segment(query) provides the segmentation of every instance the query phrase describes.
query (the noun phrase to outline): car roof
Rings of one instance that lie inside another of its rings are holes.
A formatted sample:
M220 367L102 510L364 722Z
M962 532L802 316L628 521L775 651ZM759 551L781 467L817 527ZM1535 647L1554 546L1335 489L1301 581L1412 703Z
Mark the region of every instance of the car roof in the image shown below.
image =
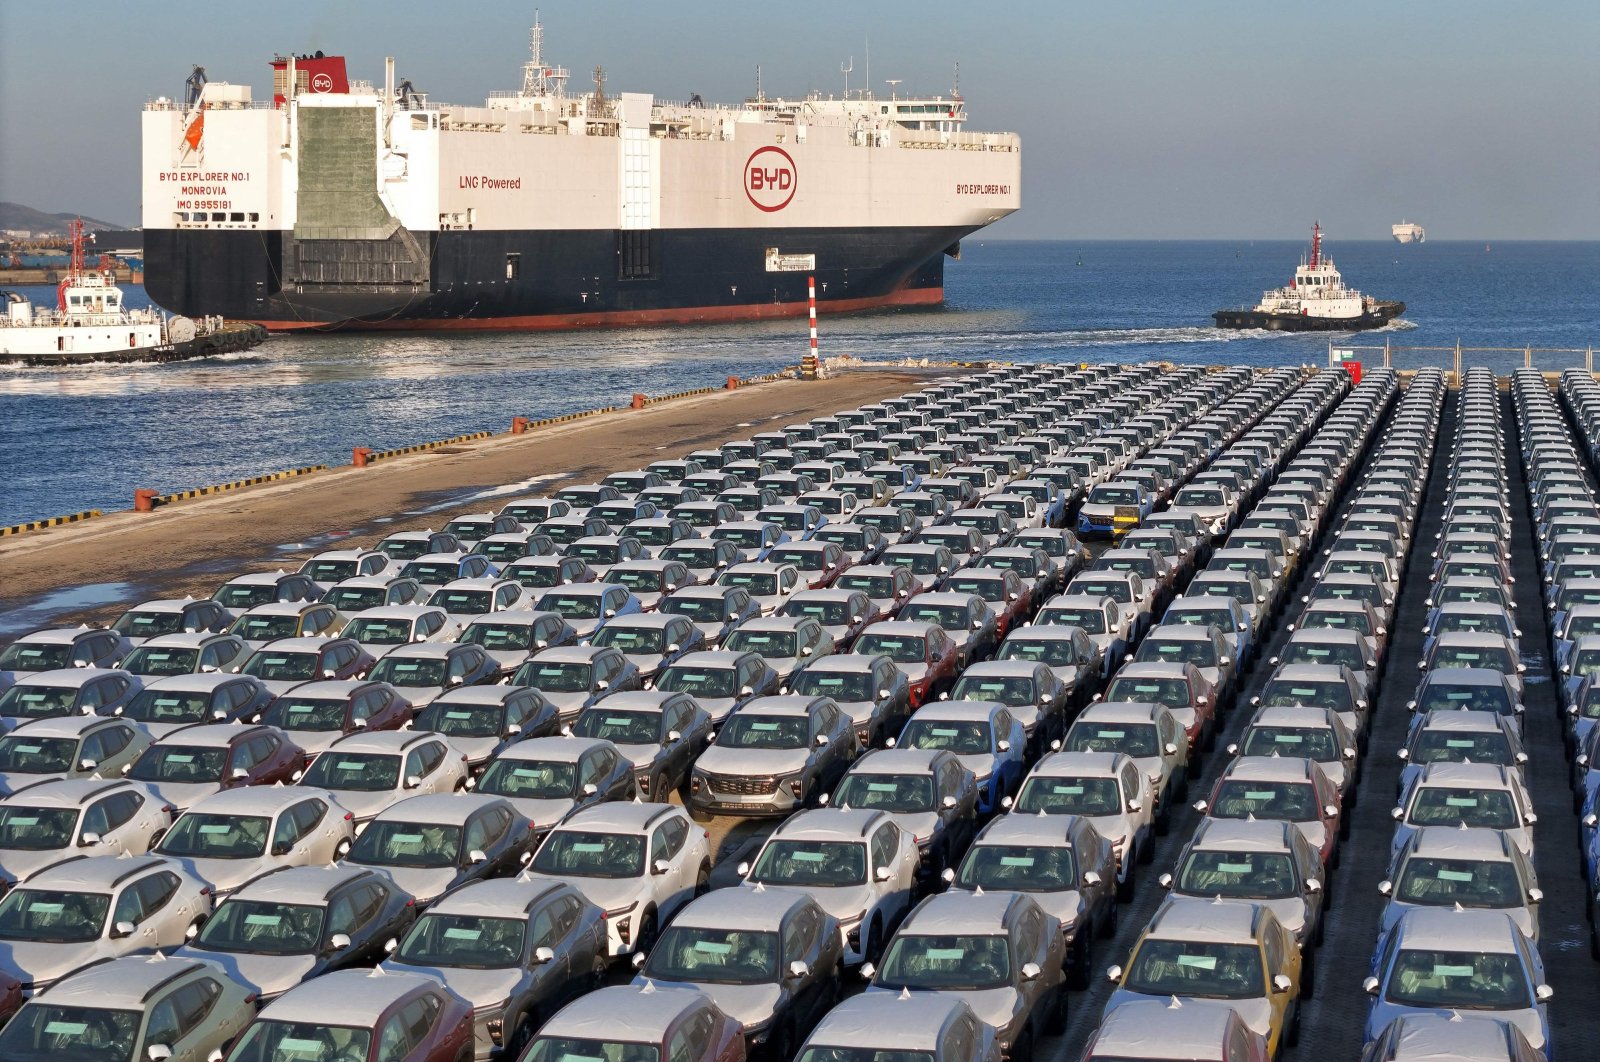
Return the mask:
M1459 952L1465 946L1474 951L1492 953L1511 953L1516 951L1515 934L1520 933L1510 915L1501 910L1453 907L1429 907L1410 908L1402 917L1397 927L1402 947Z
M461 643L447 642L421 642L398 646L386 655L385 659L415 659L438 660L444 659Z
M888 814L882 811L828 807L801 811L784 820L771 836L788 840L801 839L863 839L879 820L888 820Z
M513 878L507 877L472 881L446 894L428 907L429 914L466 915L501 917L519 912L526 912L532 904L545 897L569 888L565 882L553 879L521 875Z
M1499 732L1506 726L1499 712L1479 710L1458 710L1445 708L1430 710L1422 719L1419 729L1464 732Z
M1274 756L1239 756L1227 765L1220 780L1249 780L1260 781L1305 782L1312 780L1314 771L1321 768L1305 757Z
M11 806L79 807L97 797L122 787L145 794L143 786L121 779L69 779L53 778L23 786L0 800L0 804Z
M586 753L593 749L613 747L613 743L606 739L564 735L551 737L533 738L515 742L497 755L495 759L528 760L548 760L560 762L576 762Z
M944 749L887 748L867 751L849 767L848 774L921 772L930 771L941 756L948 755Z
M14 644L26 643L31 644L71 644L78 637L95 629L85 626L42 629L30 632L15 639Z
M141 647L156 648L201 648L209 641L225 636L222 632L210 631L200 631L190 632L186 631L155 636L145 641Z
M605 987L579 996L546 1021L539 1031L540 1036L611 1040L621 1037L633 1040L642 1038L660 1039L678 1018L689 1009L710 1002L710 997L699 989L683 986L670 986L647 982L643 986L626 985Z
M1135 661L1126 663L1115 672L1114 678L1121 677L1135 678L1140 677L1183 677L1187 675L1190 665L1183 661Z
M263 874L246 883L234 894L235 898L289 903L316 904L326 899L333 890L348 882L378 874L374 869L351 864L322 864L324 865L283 867Z
M309 636L307 637L292 637L282 638L267 642L258 652L316 652L336 640L333 636Z
M1510 640L1503 634L1481 631L1452 631L1439 634L1436 640L1438 644L1455 644L1502 647L1510 645Z
M1485 828L1429 826L1420 828L1414 835L1413 853L1420 856L1506 861L1511 860L1511 848L1505 835L1501 830Z
M988 721L996 711L1007 708L998 702L972 699L961 699L928 702L913 714L912 719L930 721L945 720Z
M324 974L310 982L295 986L264 1008L257 1020L374 1027L386 1010L400 997L419 988L430 987L436 992L448 992L437 980L418 974L377 967L372 969L340 970Z
M398 619L412 621L425 614L442 612L439 606L415 603L380 606L352 613L349 619ZM387 585L388 579L381 579L381 584ZM501 612L497 617L506 615Z
M739 709L738 714L742 716L749 715L759 712L766 715L783 715L809 717L811 705L822 698L805 695L771 695L752 699ZM604 702L608 705L614 701L613 697Z
M1094 1057L1138 1057L1142 1054L1179 1044L1182 1058L1211 1061L1224 1059L1230 1024L1238 1020L1232 1008L1224 1006L1192 1005L1157 999L1135 999L1119 1005L1104 1015L1094 1041Z
M232 723L207 723L183 727L157 738L156 744L166 746L178 746L227 747L244 735L256 732L272 732L273 728L265 726L252 726L236 722Z
M707 668L730 668L748 654L740 651L726 650L701 650L680 656L673 664L686 667Z
M1029 777L1053 777L1063 775L1081 775L1114 777L1125 762L1129 762L1128 757L1121 753L1095 752L1055 752L1041 760L1030 773Z
M1310 728L1317 727L1326 727L1331 728L1330 709L1313 705L1285 705L1283 706L1264 706L1256 710L1246 726L1293 726Z
M33 673L17 681L16 685L80 688L93 679L108 675L128 675L129 673L116 669L70 667Z
M113 717L93 715L76 715L26 720L12 730L12 734L23 734L29 737L79 738L98 724L104 724L113 721Z
M902 993L872 992L849 998L829 1011L815 1027L806 1042L815 1045L857 1046L883 1044L898 1050L937 1051L943 1031L954 1017L969 1008L957 996L934 992Z
M419 741L429 739L442 740L448 747L449 743L442 735L429 731L395 730L364 730L345 735L333 743L343 753L379 753L398 754Z
M642 833L664 815L670 815L675 805L663 803L636 801L606 801L577 810L562 822L559 828L593 828Z
M988 660L972 664L961 673L962 678L990 676L1033 678L1042 662L1017 659L1007 660Z
M1293 823L1277 820L1255 819L1228 819L1205 817L1201 821L1190 843L1190 847L1197 850L1250 851L1288 851L1291 847L1291 831L1299 830Z
M893 620L876 622L870 625L863 631L878 634L921 637L925 638L930 630L938 625L929 621L914 621Z
M1505 1020L1485 1017L1466 1020L1458 1013L1441 1013L1422 1012L1403 1015L1390 1024L1397 1030L1391 1057L1397 1062L1488 1062L1507 1058L1507 1033L1520 1042L1525 1039L1515 1025Z
M1146 936L1158 939L1179 939L1196 942L1232 943L1254 941L1257 937L1257 927L1265 908L1257 904L1238 901L1223 901L1181 896L1168 896L1147 925Z
M1171 710L1165 706L1154 702L1130 701L1106 702L1102 701L1093 703L1084 708L1074 719L1074 723L1078 721L1101 722L1149 722L1154 721L1164 714L1170 714Z
M1289 681L1302 680L1309 681L1313 680L1322 681L1341 679L1344 665L1340 664L1293 664L1279 667L1271 678Z
M737 930L769 930L777 928L790 911L809 902L808 895L799 890L759 886L751 888L718 889L694 899L673 918L672 925Z
M312 797L317 797L332 803L331 794L324 790L297 786L274 786L243 786L218 792L197 800L186 811L213 814L277 814L286 808Z
M47 1005L88 1007L95 1009L140 1009L146 1004L149 993L164 984L191 972L203 970L214 975L222 974L217 965L198 958L177 956L130 955L91 965L65 977L49 990Z
M1004 891L980 891L955 890L932 895L915 907L897 931L897 936L915 933L988 933L1003 932L1010 912L1021 902L1020 894Z
M974 844L1016 844L1063 847L1073 844L1073 825L1083 821L1074 815L1028 815L1015 813L994 817L974 839Z
M369 681L360 679L334 679L330 680L316 680L296 686L292 692L295 697L312 696L326 696L347 697L357 689L373 684Z
M273 601L253 606L241 614L241 618L248 616L298 615L308 609L323 604L318 601ZM168 635L163 637L176 637L176 635Z
M1440 761L1425 765L1421 783L1428 785L1495 788L1507 789L1514 788L1506 768L1494 764Z
M862 674L870 672L880 656L852 653L837 653L815 658L806 664L804 669L806 673Z
M109 890L118 882L132 874L170 865L167 859L151 855L130 856L124 855L107 855L72 858L39 871L31 876L23 887L38 888Z

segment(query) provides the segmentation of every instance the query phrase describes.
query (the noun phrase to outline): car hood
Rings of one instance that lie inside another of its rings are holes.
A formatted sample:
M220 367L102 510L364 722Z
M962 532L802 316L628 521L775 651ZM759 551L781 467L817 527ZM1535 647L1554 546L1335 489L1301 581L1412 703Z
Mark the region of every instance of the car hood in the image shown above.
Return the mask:
M781 890L803 893L809 896L829 914L843 923L860 920L875 898L874 890L865 883L841 886L817 886L807 887L772 885L764 886L769 890Z
M910 994L960 1000L969 1005L980 1020L997 1031L1003 1041L1010 1042L1014 1033L1011 1026L1017 1014L1015 1007L1018 995L1014 988L1008 986L998 988L978 990L947 990L933 991L912 989ZM899 994L902 990L897 987L880 987L873 985L866 990L870 994Z
M1314 849L1321 852L1327 839L1327 828L1319 818L1311 821L1294 823Z
M0 773L0 793L10 794L22 787L49 780L65 779L71 776L66 772L33 773L9 771Z
M1536 1052L1543 1052L1546 1045L1545 1024L1542 1008L1529 1007L1512 1010L1468 1011L1471 1015L1500 1020L1516 1026L1523 1034ZM1451 1008L1426 1008L1392 1003L1380 999L1374 1007L1369 1021L1375 1023L1380 1021L1386 1023L1400 1017L1419 1015L1432 1015L1445 1019L1457 1017L1460 1012ZM1379 1025L1376 1030L1380 1032L1383 1026Z
M1266 997L1243 999L1217 999L1179 995L1157 997L1120 988L1114 991L1106 1005L1104 1013L1108 1014L1117 1007L1125 1003L1156 998L1171 1000L1182 1006L1226 1008L1234 1010L1251 1030L1265 1038L1270 1037L1271 1025L1271 1003Z
M488 657L493 660L501 672L513 671L533 655L526 650L508 649L486 649L485 652Z
M417 974L438 980L474 1007L485 1007L506 1000L529 975L520 967L497 969L476 969L411 965L389 958L379 965L386 972Z
M425 904L437 898L454 885L461 873L456 867L450 866L435 868L393 867L367 864L372 869L384 873L404 891L415 897L419 905Z
M746 1031L771 1019L781 998L781 987L774 983L734 984L691 982L655 982L639 975L631 983L640 988L648 982L699 989L711 997L722 1011L742 1025Z
M159 783L145 782L144 784L164 802L173 806L176 811L180 812L187 809L200 800L221 791L221 786L219 782L195 783L163 782Z
M708 773L724 775L779 775L800 771L808 759L808 749L772 749L726 748L713 745L705 750L695 762L695 767Z
M311 974L318 962L313 955L268 955L226 952L185 946L178 949L173 955L202 959L218 965L235 980L255 989L260 996L274 996L294 987Z
M438 686L395 686L396 690L400 696L418 710L430 703L444 693L444 687Z
M24 941L0 941L0 971L9 973L24 982L49 983L105 957L121 955L133 950L131 943L126 947L118 947L122 942L101 939L89 942L68 944Z
M576 889L592 902L603 909L610 911L628 907L641 899L646 893L645 883L636 878L569 877L531 872L529 876L538 879L564 882Z
M264 855L260 857L233 859L175 857L166 857L211 886L215 894L219 894L233 891L252 878L275 865L275 860Z
M574 810L575 802L571 797L546 799L505 797L516 812L528 819L536 829L545 830L561 821Z

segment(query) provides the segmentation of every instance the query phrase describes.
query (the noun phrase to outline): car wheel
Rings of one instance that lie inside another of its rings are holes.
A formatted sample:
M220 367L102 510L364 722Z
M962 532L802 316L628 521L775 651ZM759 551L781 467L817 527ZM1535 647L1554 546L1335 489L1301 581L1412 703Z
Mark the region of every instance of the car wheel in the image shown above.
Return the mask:
M864 962L876 962L879 957L879 952L882 946L881 938L882 934L880 919L875 915L869 926L868 933L863 943L862 953Z
M1066 984L1062 984L1056 989L1048 1003L1045 1030L1048 1035L1062 1035L1067 1029L1069 1012L1068 1008L1069 1004Z
M524 1014L519 1020L506 1044L503 1057L514 1059L519 1058L523 1050L534 1035L538 1023L532 1014Z
M708 862L703 862L698 870L693 895L697 897L706 895L710 890L709 882L710 866Z
M1135 882L1130 858L1130 863L1127 867L1125 876L1117 882L1115 895L1117 903L1128 903L1133 899Z
M634 950L648 955L654 944L658 932L656 911L652 907L643 914L639 930L633 942Z
M348 856L352 846L350 840L343 840L336 847L334 855L335 860L341 860Z
M1065 1011L1065 988L1069 987L1076 990L1083 990L1089 988L1091 981L1091 973L1090 936L1094 927L1086 926L1073 940L1069 969L1062 991L1062 1010ZM1101 926L1102 935L1107 935L1104 930Z
M604 954L600 954L595 957L590 974L591 990L597 990L605 986L610 970L608 958Z

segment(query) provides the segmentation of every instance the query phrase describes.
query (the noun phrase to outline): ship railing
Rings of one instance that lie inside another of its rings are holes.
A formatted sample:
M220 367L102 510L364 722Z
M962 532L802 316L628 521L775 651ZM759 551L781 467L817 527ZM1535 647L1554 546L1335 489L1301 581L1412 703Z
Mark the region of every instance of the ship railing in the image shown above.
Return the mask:
M898 129L893 136L897 147L921 150L958 150L992 152L1014 152L1020 150L1020 139L1016 134L1001 132L942 132L930 130L914 130Z
M1558 373L1574 367L1595 374L1595 346L1580 348L1551 348L1526 345L1519 347L1477 347L1458 344L1451 346L1424 346L1398 345L1387 341L1381 345L1330 341L1328 348L1328 365L1333 368L1355 362L1367 367L1384 367L1404 372L1427 368L1440 368L1451 374L1457 382L1468 368L1490 368L1497 376L1508 377L1519 369L1534 369L1546 373Z
M207 100L205 110L212 111L261 110L272 109L274 105L271 99L242 101ZM185 112L190 109L180 101L164 97L153 97L146 100L144 109L150 111L176 111Z

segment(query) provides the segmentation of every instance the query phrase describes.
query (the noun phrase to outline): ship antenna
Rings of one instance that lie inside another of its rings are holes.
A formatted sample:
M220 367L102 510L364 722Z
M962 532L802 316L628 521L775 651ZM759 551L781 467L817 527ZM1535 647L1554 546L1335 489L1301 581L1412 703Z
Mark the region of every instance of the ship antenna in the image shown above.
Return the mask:
M1310 262L1310 268L1314 269L1318 267L1320 256L1320 242L1321 238L1320 225L1320 221L1314 223L1312 252Z
M958 59L954 64L954 80L952 90L952 98L956 100L961 100L960 87L960 64Z
M849 76L853 69L853 56L849 59L848 64L844 63L840 63L840 69L844 76L844 99L849 100Z

